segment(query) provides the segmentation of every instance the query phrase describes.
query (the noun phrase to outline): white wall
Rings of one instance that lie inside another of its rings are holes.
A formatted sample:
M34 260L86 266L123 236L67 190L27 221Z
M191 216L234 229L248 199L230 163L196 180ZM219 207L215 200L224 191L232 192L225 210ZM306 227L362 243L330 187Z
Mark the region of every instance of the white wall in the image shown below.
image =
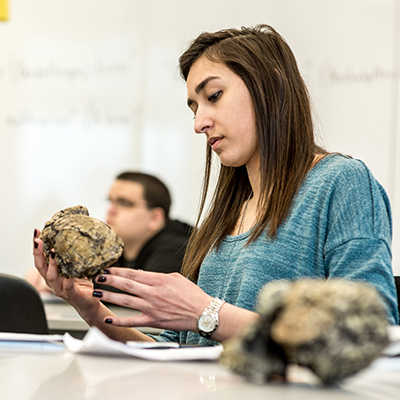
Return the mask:
M177 59L188 43L202 31L262 23L271 24L285 37L293 49L313 97L317 118L318 131L327 149L349 153L364 160L389 193L394 213L394 271L400 275L400 261L396 251L400 241L400 185L396 181L400 175L399 89L400 8L397 0L249 0L245 2L228 0L141 0L68 0L10 0L10 20L0 23L0 181L2 192L0 199L0 237L1 271L22 276L32 265L31 244L33 229L39 227L59 209L78 204L86 205L95 217L104 218L107 191L115 175L126 169L140 169L157 175L170 185L174 201L173 216L193 223L196 214L202 178L205 140L193 133L191 112L187 108L185 86L178 74Z

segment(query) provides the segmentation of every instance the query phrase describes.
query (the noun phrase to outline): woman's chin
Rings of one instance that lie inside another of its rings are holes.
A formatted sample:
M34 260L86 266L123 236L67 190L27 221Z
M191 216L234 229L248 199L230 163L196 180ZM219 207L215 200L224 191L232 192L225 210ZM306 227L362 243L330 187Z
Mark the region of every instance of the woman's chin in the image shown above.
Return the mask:
M223 160L220 156L220 160L221 164L225 166L226 167L232 167L236 168L245 165L245 163L244 162L240 162L232 160Z

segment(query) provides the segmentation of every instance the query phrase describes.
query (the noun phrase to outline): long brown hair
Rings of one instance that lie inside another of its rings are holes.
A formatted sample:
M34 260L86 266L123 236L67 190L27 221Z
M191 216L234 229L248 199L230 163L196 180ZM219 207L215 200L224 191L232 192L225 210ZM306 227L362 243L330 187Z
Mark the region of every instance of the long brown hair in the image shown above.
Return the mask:
M194 62L202 56L207 57L210 61L224 64L241 78L249 90L254 107L260 157L260 193L257 224L248 242L257 239L268 226L268 235L272 238L276 236L278 228L289 214L292 201L301 183L311 167L315 154L327 154L325 150L315 145L311 106L308 91L298 69L296 60L290 48L283 38L269 25L258 25L254 27L222 30L214 33L203 33L193 41L179 59L180 72L185 81ZM227 167L221 164L219 176L208 214L200 225L200 220L205 207L211 172L212 150L208 147L199 216L188 246L183 263L182 274L196 281L201 263L210 249L218 248L225 236L234 230L242 206L252 191L245 166L237 167Z

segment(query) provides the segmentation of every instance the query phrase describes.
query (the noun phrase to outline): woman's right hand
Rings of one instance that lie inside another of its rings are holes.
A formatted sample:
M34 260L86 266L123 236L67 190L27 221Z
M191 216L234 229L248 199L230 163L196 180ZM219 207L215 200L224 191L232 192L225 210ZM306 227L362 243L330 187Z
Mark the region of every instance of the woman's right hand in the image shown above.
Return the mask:
M33 254L35 267L43 278L48 286L52 289L55 295L64 299L72 305L89 326L96 326L112 339L124 342L131 340L153 341L155 340L142 333L132 328L121 328L104 324L104 318L111 316L115 316L105 305L100 302L99 298L93 296L93 291L94 287L92 281L87 279L65 278L61 277L56 263L54 250L52 250L51 255L47 261L43 251L43 241L39 239L40 231L36 229L34 237Z
M40 231L37 229L35 230L33 251L34 263L36 268L54 294L64 299L80 311L84 311L86 309L91 309L99 306L99 299L93 298L93 282L87 279L64 278L60 276L57 264L56 263L54 250L53 249L48 261L46 258L43 251L43 241L39 237Z

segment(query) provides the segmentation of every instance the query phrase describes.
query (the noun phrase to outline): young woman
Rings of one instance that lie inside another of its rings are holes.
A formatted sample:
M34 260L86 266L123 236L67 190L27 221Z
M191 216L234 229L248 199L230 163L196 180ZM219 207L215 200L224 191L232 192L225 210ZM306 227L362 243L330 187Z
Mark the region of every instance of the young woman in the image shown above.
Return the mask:
M292 52L280 35L272 27L261 25L253 28L231 29L200 35L180 58L181 74L187 83L188 105L193 112L195 133L205 134L208 145L206 172L201 209L202 214L208 189L212 154L220 158L220 172L211 207L204 220L193 233L185 256L182 274L161 274L110 267L108 274L97 277L97 281L136 295L132 296L95 290L89 281L60 278L54 258L47 263L43 256L43 246L35 230L34 249L35 266L55 293L72 304L89 325L96 326L112 338L119 340L155 340L207 344L226 341L258 317L254 310L258 293L262 286L275 279L336 278L369 282L377 288L387 308L389 323L399 322L395 288L391 267L391 223L390 206L386 193L361 161L327 152L315 144L309 97ZM100 301L100 299L142 311L143 315L130 318L116 318ZM146 336L132 327L149 326L168 329L158 337Z

